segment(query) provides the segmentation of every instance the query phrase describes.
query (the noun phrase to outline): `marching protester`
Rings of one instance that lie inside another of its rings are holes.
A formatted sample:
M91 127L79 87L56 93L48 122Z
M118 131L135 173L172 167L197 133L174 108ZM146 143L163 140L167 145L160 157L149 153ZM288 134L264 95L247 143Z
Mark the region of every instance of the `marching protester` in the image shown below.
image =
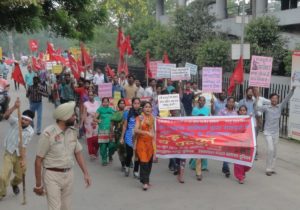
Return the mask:
M253 94L255 98L256 102L257 100L256 106L259 108L263 106L264 105L269 105L271 103L269 99L263 98L265 97L260 96L260 91L258 87L254 87L253 90ZM257 111L255 112L256 124L256 139L258 139L258 135L260 130L262 129L263 125L262 113L261 111ZM258 150L256 150L255 160L259 159L258 158Z
M167 79L167 87L166 88L169 94L174 90L175 90L175 86L174 88L173 83L171 80L171 79Z
M135 147L135 139L134 130L136 122L136 118L140 115L140 110L141 102L139 98L133 98L132 101L132 106L129 111L125 112L124 111L123 120L124 120L120 144L125 144L126 155L125 164L125 176L128 177L130 173L130 169L129 169L132 162L132 159L134 155ZM135 160L134 167L134 172L133 172L135 177L138 177L139 162Z
M127 86L128 82L126 78L126 73L123 71L122 71L119 76L120 76L119 80L119 84L124 88L125 86L126 84Z
M123 173L125 170L125 156L126 154L124 144L121 144L120 142L122 138L123 120L124 111L125 107L125 101L124 99L120 99L118 102L118 110L115 112L114 113L111 119L111 128L110 135L111 135L110 139L114 139L115 148L116 148L118 153L119 159L121 163L122 171Z
M98 86L101 84L109 82L108 81L108 79L107 78L103 72L100 68L101 67L96 67L96 72L93 79L93 84L95 85L96 89L97 90L98 90Z
M121 98L125 98L125 93L124 89L119 83L119 79L117 75L116 74L113 78L112 91L112 96L115 97L115 93L119 92L119 93L121 97Z
M225 90L222 90L222 92L218 94L218 98L216 100L212 99L211 108L211 114L216 116L219 115L219 112L224 109L227 104L226 95L226 94Z
M234 175L238 180L240 184L243 184L246 177L246 172L247 172L251 169L250 167L238 164L234 164ZM247 107L244 105L243 105L239 107L238 114L241 115L247 115Z
M27 66L27 70L29 71L25 74L25 79L24 77L26 85L27 88L33 85L33 79L36 75L36 73L32 71L32 67L31 66Z
M238 114L236 110L235 109L235 99L232 97L228 97L227 100L225 108L224 108L218 112L218 116L237 116ZM227 162L223 162L222 172L224 173L227 178L230 176L230 170L229 166Z
M139 99L140 98L144 97L145 91L143 87L142 88L140 80L136 80L135 82L136 88L137 86L137 91L136 95Z
M256 110L265 113L265 118L264 133L267 146L267 152L266 171L266 175L269 176L276 173L275 169L275 165L277 157L277 146L279 139L279 122L282 110L286 105L290 99L293 95L295 88L294 86L291 91L289 93L280 104L279 101L279 95L275 93L271 94L270 97L271 104L269 105L264 105L260 107L257 106L257 102L256 100L254 106Z
M98 140L102 162L102 166L107 166L108 162L108 157L109 159L110 164L113 160L112 156L114 152L114 146L110 135L111 119L115 111L110 107L109 106L109 98L105 97L103 97L101 106L97 109L95 117L95 121L98 122Z
M192 111L192 115L195 116L209 116L210 114L210 109L205 106L206 100L204 96L200 96L198 100L198 107L195 106ZM207 170L208 165L207 160L208 159L197 159L196 162L196 168L195 166L197 180L200 181L202 180L202 170Z
M154 99L155 97L156 99L156 80L154 79L150 79L149 82L149 87L146 88L144 93L144 97L150 97Z
M3 116L7 109L10 101L10 98L8 94L9 89L10 85L8 81L3 78L2 79L2 75L0 75L0 122L3 118Z
M143 190L147 190L149 188L149 184L150 180L149 179L152 167L152 162L154 154L154 147L153 149L154 141L154 137L155 133L154 128L154 118L151 113L152 113L152 106L150 102L144 102L143 107L143 113L136 119L135 130L134 130L136 137L136 152L139 160L140 166L140 180L143 185Z
M26 169L26 148L32 138L34 131L31 125L34 118L34 114L31 110L26 110L21 114L21 119L11 116L11 115L15 110L20 109L20 101L18 97L13 107L9 109L5 112L4 117L10 124L10 128L7 133L4 139L4 147L5 151L4 156L0 178L0 200L6 196L7 190L7 186L10 184L15 195L18 195L20 191L18 186L22 181L22 176ZM19 130L21 129L22 133L22 145L20 145L19 136ZM12 171L15 176L9 184ZM21 120L21 128L19 126L19 120Z
M67 210L71 210L71 197L74 179L73 169L72 168L74 164L74 156L83 173L86 186L88 188L91 184L91 179L87 170L82 153L82 147L77 138L77 132L74 126L76 120L76 116L74 111L75 107L75 102L67 102L57 107L54 112L53 116L56 122L45 129L40 139L39 138L37 153L35 163L35 174L36 184L33 190L39 196L46 194L49 210L57 210L62 209Z
M136 87L135 83L135 79L133 75L131 74L129 74L127 78L128 78L128 85L127 83L124 87L125 93L125 97L129 99L131 99L135 97L136 97L138 88Z
M4 61L5 61L5 59L3 56L1 60L0 58L0 74L4 77L2 78L6 80L7 78L7 77L9 70L6 65Z
M88 101L84 102L83 107L83 112L81 121L81 125L84 127L85 135L86 140L88 148L88 153L91 159L93 159L97 158L98 154L98 150L99 146L98 141L98 126L96 122L94 122L95 115L97 110L100 106L100 102L99 102L95 100L95 96L93 91L88 91Z
M183 92L180 86L180 93L181 101L183 104L185 112L187 116L191 116L192 115L193 107L193 102L195 95L191 90L191 83L187 82L186 85L185 89Z
M40 84L40 80L39 77L35 76L33 79L33 85L28 87L26 95L29 99L30 106L30 110L35 113L36 111L37 113L37 126L36 131L37 135L40 135L41 134L42 124L42 116L43 108L42 97L48 97L48 94L45 88Z
M59 86L60 102L61 104L66 103L70 101L74 101L75 99L74 86L74 82L71 78L71 77L70 73L65 73L60 85Z

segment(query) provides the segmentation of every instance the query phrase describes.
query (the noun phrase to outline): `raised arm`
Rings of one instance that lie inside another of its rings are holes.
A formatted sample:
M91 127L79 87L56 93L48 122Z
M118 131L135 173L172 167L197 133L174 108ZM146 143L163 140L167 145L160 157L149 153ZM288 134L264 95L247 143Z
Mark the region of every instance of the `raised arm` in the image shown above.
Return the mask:
M289 93L280 104L279 104L281 109L284 108L293 95L295 88L294 86Z

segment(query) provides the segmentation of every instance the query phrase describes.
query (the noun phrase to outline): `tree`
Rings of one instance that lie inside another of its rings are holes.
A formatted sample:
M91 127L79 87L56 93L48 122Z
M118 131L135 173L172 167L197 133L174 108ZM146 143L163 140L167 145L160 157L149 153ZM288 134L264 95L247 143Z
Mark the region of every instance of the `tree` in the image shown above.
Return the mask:
M273 57L273 64L275 72L285 71L279 68L279 67L283 60L287 52L284 48L285 44L285 41L280 34L280 29L278 25L278 19L269 16L265 16L254 19L247 25L246 30L246 40L250 43L251 47L251 54L253 55L268 56Z
M231 62L230 52L231 42L220 37L219 37L208 40L200 44L196 51L197 57L197 62L196 60L197 65L201 68L206 66L211 67L222 67L226 71L230 71L232 66L232 60Z
M199 43L213 36L214 35L213 28L213 24L215 20L215 17L209 14L209 9L208 9L210 2L209 0L196 0L191 3L185 8L179 8L177 9L173 19L174 26L173 43L174 48L173 52L174 54L174 58L177 63L184 62L196 62L196 56L195 52L197 48Z
M6 4L7 0L5 2L0 4L0 31L10 31L15 30L20 33L27 32L34 32L43 29L49 30L61 36L83 40L93 39L93 30L96 25L103 24L106 19L106 8L97 0L45 0L41 1L35 0L26 0L21 4ZM16 0L12 2L21 2L21 0Z
M283 61L285 69L285 75L289 76L291 75L292 65L292 51L288 51L286 55L283 59ZM294 50L300 50L300 44L298 44Z

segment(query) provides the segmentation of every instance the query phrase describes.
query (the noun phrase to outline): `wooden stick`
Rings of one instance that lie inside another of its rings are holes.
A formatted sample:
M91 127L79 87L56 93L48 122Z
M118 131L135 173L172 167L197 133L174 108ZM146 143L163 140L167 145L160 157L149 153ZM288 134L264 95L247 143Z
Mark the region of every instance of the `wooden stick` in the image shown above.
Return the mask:
M20 108L19 106L17 110L18 112L18 121L19 127L18 125L19 133L19 152L21 157L21 161L24 161L24 151L23 147L22 132L22 121ZM22 182L23 192L22 190L23 198L22 205L26 205L26 190L25 186L26 188L25 181L25 173L23 169L22 170Z

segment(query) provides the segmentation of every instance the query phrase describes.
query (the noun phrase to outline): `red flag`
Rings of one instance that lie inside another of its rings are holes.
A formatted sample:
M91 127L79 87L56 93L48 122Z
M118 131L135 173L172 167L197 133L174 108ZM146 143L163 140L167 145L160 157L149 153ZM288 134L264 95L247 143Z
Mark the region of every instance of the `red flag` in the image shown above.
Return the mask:
M233 73L230 78L230 83L228 89L228 94L231 95L235 88L236 84L242 84L244 80L244 72L243 65L244 67L243 61L243 57L241 56L236 67L233 72Z
M125 73L127 76L129 72L128 71L128 66L125 60L123 59L125 58L120 56L119 59L118 67L118 71L119 73L124 72L125 72Z
M29 49L33 52L38 50L38 41L33 39L30 39L29 42Z
M113 71L109 65L107 64L106 68L105 69L107 75L111 77L114 77L115 75L114 71Z
M38 63L37 59L34 57L32 57L32 66L33 70L41 70L42 68L40 64L41 63Z
M68 54L69 62L70 67L73 74L75 78L75 79L79 79L80 77L80 72L76 61L74 57L70 54Z
M80 73L85 71L85 69L83 65L82 66L82 62L80 58L79 60L78 58L77 63L78 70Z
M54 46L53 43L47 42L47 53L51 56L53 54L55 54Z
M121 46L125 41L125 37L123 33L121 28L119 28L118 31L117 44L117 48L120 48Z
M38 58L39 60L43 60L44 58L44 53L43 52L39 52Z
M167 52L165 50L163 57L163 62L167 64L169 64L170 63Z
M126 38L126 50L128 55L132 55L133 51L131 46L131 42L129 34Z
M62 52L61 48L58 48L56 51L57 56L58 55L61 55L61 50Z
M16 81L17 83L21 84L26 87L25 83L20 67L18 63L15 63L14 69L12 73L12 79Z
M92 65L92 60L90 56L85 48L83 43L80 44L81 50L82 60L82 64L84 67L84 69L87 67Z
M146 75L148 78L152 78L152 74L150 68L150 57L149 50L147 50L146 55Z

